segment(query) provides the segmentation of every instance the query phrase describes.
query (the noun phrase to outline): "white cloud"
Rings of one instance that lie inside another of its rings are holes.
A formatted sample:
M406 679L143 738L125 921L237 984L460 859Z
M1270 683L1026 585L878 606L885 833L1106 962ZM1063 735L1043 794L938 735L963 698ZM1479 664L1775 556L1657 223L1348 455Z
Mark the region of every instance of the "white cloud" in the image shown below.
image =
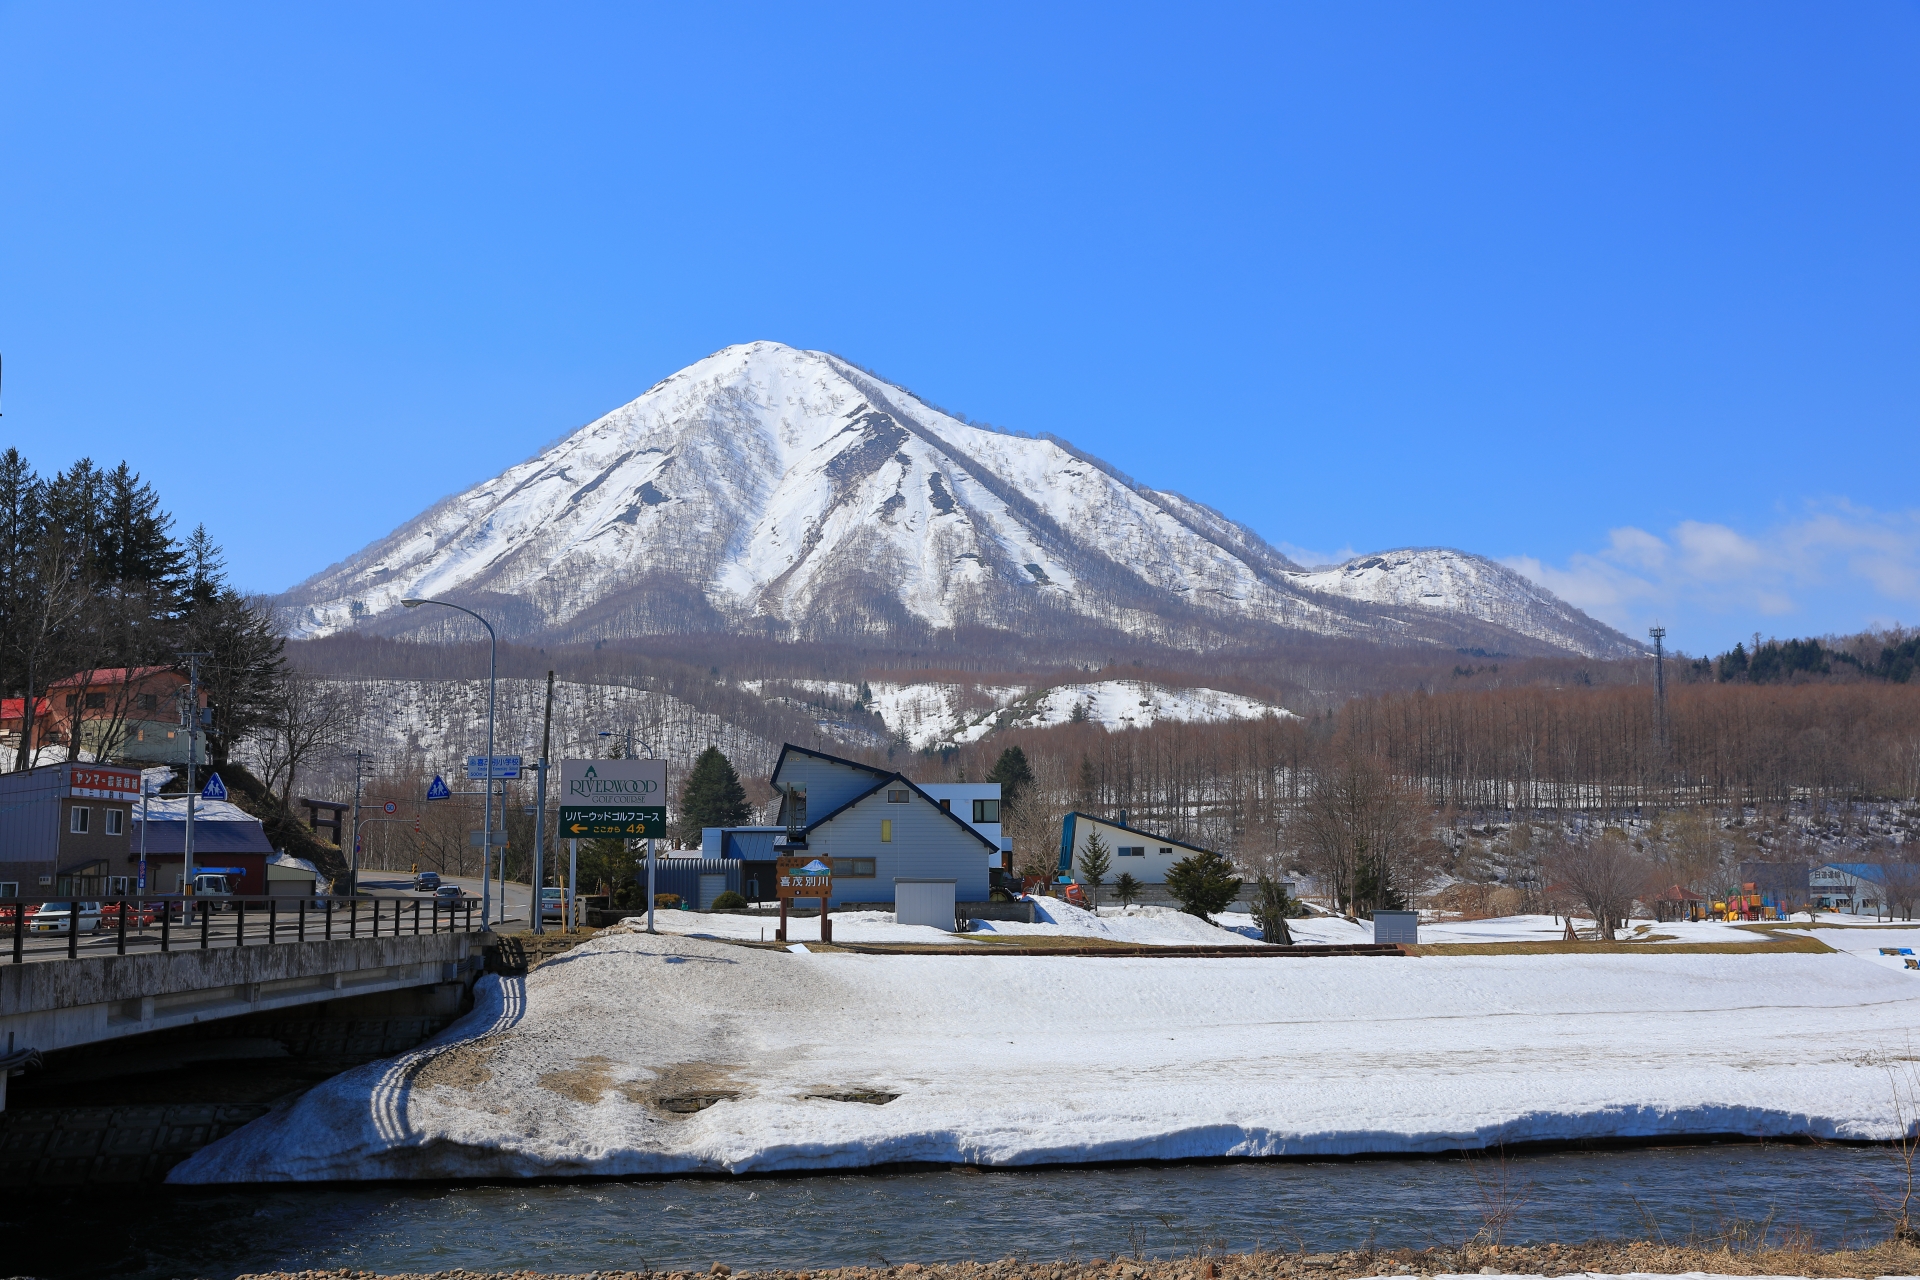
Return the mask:
M1350 546L1336 551L1313 550L1284 541L1276 544L1276 549L1295 563L1307 568L1317 568L1341 564L1358 557L1361 553Z
M1659 535L1632 526L1611 529L1601 550L1575 553L1559 566L1528 556L1509 557L1505 563L1598 618L1635 636L1655 621L1674 628L1674 641L1701 652L1773 624L1798 635L1844 632L1920 616L1920 511L1879 512L1842 501L1809 504L1800 514L1759 532L1742 532L1726 525L1688 520Z

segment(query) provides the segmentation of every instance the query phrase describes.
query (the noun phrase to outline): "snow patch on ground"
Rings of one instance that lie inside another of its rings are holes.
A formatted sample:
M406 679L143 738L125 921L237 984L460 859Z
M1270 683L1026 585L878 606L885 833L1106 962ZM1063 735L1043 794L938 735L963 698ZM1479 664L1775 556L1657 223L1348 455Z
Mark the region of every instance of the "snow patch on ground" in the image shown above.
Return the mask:
M687 936L605 933L519 979L484 978L475 1011L423 1049L346 1073L189 1158L169 1178L178 1183L741 1172L859 1167L895 1161L1013 1165L1131 1159L1435 1151L1542 1140L1668 1138L1717 1133L1885 1140L1898 1129L1883 1056L1902 1052L1920 1011L1920 977L1844 955L1772 954L1469 956L1440 959L792 955Z

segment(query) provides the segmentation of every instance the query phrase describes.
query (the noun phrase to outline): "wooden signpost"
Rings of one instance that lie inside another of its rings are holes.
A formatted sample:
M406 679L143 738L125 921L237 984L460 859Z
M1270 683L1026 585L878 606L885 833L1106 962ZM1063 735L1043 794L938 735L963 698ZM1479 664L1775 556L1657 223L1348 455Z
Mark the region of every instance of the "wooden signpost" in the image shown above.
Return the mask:
M798 898L818 898L821 906L820 942L829 944L833 941L828 907L831 891L831 868L825 861L803 855L778 857L776 864L776 886L781 912L776 938L783 943L787 940L788 901Z

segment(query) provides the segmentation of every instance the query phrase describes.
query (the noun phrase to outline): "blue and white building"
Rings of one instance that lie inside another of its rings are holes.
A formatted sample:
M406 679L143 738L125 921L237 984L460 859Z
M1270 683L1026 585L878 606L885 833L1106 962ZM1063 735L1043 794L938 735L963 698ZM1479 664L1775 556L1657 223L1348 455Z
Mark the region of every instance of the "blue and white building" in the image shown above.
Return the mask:
M989 896L989 866L1001 857L998 784L968 784L925 789L898 772L786 744L770 780L780 796L778 853L825 858L833 868L831 904L895 904L897 882L952 881L955 902L984 902Z

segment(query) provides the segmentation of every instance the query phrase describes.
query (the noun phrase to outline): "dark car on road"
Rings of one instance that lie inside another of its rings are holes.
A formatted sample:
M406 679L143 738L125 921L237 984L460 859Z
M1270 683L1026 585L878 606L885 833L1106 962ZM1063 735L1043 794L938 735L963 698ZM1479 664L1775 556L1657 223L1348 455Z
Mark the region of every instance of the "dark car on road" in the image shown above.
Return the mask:
M441 880L437 873L428 871L417 873L414 878L413 887L417 892L433 892L439 889L441 885Z

